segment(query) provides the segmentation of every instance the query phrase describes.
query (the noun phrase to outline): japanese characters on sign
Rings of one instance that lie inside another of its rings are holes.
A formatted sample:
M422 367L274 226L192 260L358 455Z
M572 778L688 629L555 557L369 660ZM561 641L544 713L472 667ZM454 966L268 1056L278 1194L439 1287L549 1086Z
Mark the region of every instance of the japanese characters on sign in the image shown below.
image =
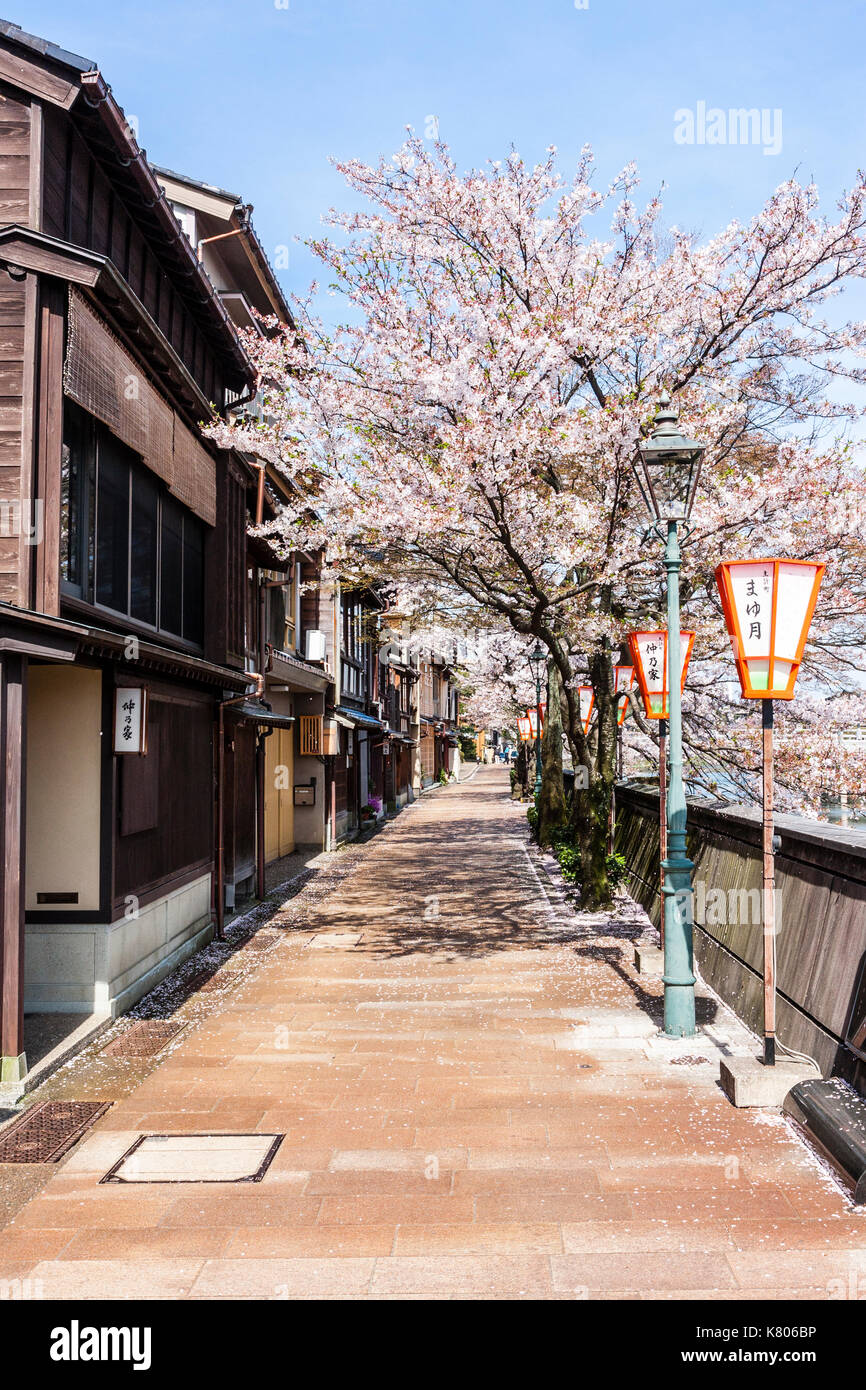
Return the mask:
M115 754L145 754L147 750L147 690L142 687L118 687L115 692L114 748Z
M525 716L518 716L517 722L519 735L521 742L527 742L531 740L533 736L532 731L531 722L529 718Z
M821 563L769 558L722 563L715 571L727 627L731 639L743 697L792 699L807 636L825 566Z
M645 716L649 719L668 719L667 634L665 630L650 631L636 632L629 635L629 645L634 661L634 667L644 705ZM695 637L694 633L680 631L681 660L681 691L684 687L689 661Z

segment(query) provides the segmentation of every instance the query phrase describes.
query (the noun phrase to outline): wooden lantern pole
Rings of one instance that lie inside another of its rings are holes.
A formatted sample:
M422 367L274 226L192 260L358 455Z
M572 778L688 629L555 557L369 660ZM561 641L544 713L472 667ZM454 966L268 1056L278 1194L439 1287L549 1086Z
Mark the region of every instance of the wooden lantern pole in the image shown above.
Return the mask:
M659 825L660 847L660 922L659 926L661 950L664 948L665 922L665 899L664 895L665 877L664 864L667 854L667 720L662 718L659 722Z
M762 700L763 809L762 822L763 850L763 985L764 1007L764 1065L775 1066L776 997L775 924L775 856L774 852L773 759L774 754L773 737L774 711L772 697Z

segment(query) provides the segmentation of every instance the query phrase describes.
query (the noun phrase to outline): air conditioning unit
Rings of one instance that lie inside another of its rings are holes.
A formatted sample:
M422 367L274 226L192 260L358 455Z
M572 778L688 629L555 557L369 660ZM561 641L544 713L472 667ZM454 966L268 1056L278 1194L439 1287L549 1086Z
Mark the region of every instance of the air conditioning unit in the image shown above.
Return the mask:
M317 630L307 630L305 637L305 652L306 660L313 662L324 662L326 653L326 640L324 632Z

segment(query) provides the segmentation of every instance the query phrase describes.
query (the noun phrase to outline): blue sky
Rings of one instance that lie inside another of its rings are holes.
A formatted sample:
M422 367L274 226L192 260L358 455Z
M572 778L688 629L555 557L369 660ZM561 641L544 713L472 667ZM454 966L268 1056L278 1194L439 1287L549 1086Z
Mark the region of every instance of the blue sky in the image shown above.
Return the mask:
M290 265L281 277L288 291L302 291L314 272L310 257L293 240L317 234L323 210L350 201L328 155L374 158L399 147L406 124L422 134L431 115L462 167L503 155L512 144L529 160L556 144L563 170L571 171L585 141L596 151L600 184L631 159L637 160L647 195L666 183L665 218L709 237L732 216L749 217L778 183L795 172L817 180L828 212L865 158L862 63L866 16L861 0L588 0L584 9L571 0L275 0L117 4L117 0L32 0L5 18L96 61L125 111L138 119L140 141L153 161L229 189L255 205L254 222L267 250L290 244ZM760 144L677 144L674 113L701 103L709 107L781 110L782 149L767 155Z

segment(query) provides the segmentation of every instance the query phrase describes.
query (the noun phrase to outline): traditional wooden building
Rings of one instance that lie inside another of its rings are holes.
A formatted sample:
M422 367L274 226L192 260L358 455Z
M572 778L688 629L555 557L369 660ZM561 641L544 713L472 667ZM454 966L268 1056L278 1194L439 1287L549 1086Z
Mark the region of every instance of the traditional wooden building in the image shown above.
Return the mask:
M0 752L6 771L0 818L0 1045L3 1081L18 1083L26 1072L25 1011L107 1016L126 1008L209 937L239 896L263 887L266 865L297 848L323 849L355 834L371 813L399 807L420 790L421 729L432 739L427 782L448 762L448 737L457 715L441 660L418 682L418 660L382 641L388 600L374 588L351 589L326 576L321 555L284 554L248 528L274 515L290 485L259 459L215 448L201 429L213 414L258 409L255 376L237 329L260 331L263 314L291 324L288 308L241 199L219 188L151 166L97 66L0 21Z
M390 602L381 620L379 687L381 692L382 713L387 729L384 744L386 755L383 771L383 796L387 807L398 810L415 798L414 774L419 735L418 695L419 667L410 645L410 625L405 615L396 610Z
M379 681L379 622L384 603L375 590L336 585L338 662L333 706L329 706L328 713L337 729L333 770L331 818L331 840L338 841L354 836L361 828L362 808L374 804L380 814L384 805L383 741L386 727L382 715Z
M301 848L324 849L326 792L322 737L325 697L334 680L326 635L332 626L329 593L319 598L321 557L292 553L287 555L263 537L250 535L247 540L246 571L245 668L265 675L263 698L273 718L266 725L244 717L242 706L227 714L227 742L234 745L226 803L225 887L227 906L251 892L264 893L266 865ZM231 318L238 327L264 336L272 322L292 327L292 314L252 224L252 206L233 193L159 167L156 176L175 214ZM247 521L253 528L271 520L290 495L290 482L278 470L254 455L244 456L256 479L247 493ZM258 396L239 410L255 418L262 412Z
M443 772L448 776L457 775L459 768L459 741L457 732L459 719L459 692L453 656L427 650L420 655L419 706L420 733L415 777L418 787L423 788L440 779Z
M200 422L253 396L254 377L228 309L186 234L97 65L0 23L0 505L0 752L7 772L2 807L2 1078L14 1081L26 1070L23 1011L110 1013L123 1009L208 936L224 868L245 851L219 831L227 788L270 713L253 698L263 685L250 668L246 624L248 507L260 475L248 460L215 450L201 434ZM255 826L255 783L239 779L250 803L225 825Z

